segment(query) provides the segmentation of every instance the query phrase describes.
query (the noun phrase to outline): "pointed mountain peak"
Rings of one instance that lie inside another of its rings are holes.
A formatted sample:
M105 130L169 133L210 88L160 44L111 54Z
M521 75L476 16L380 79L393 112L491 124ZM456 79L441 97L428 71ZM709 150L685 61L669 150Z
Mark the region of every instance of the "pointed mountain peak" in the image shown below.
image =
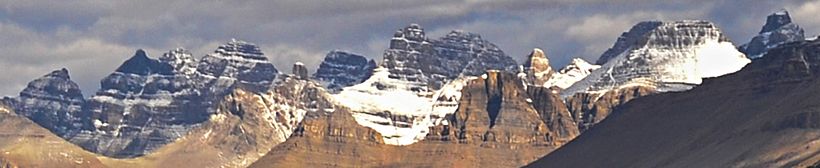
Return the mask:
M756 36L749 42L740 46L739 50L747 55L750 59L756 59L765 55L769 50L786 43L805 40L804 30L798 25L792 22L788 12L784 9L781 10L767 16L766 23L761 29L760 34Z
M147 75L150 74L163 74L167 75L172 73L172 68L166 64L161 64L158 60L154 59L148 57L145 51L141 49L138 49L134 56L124 62L116 71L119 72L129 74Z
M36 97L47 99L51 98L52 100L69 101L82 101L83 97L78 85L70 79L69 74L67 69L63 68L58 70L55 70L47 74L28 83L27 87L20 93L20 96L25 98Z
M785 25L792 23L791 16L790 18L789 12L784 9L782 9L778 11L767 16L767 20L766 23L761 30L760 33L770 32L779 28Z
M133 57L142 57L147 58L147 54L146 53L143 49L138 49Z
M67 69L65 68L63 68L59 70L55 70L51 72L50 73L45 75L44 77L58 78L65 79L70 79L69 73Z

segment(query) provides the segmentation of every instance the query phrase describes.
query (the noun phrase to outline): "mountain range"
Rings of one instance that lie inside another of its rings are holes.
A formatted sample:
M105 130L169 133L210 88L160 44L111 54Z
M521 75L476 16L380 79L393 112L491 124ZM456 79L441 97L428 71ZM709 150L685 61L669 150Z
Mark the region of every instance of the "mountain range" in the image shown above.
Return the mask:
M422 25L414 24L398 29L390 38L388 47L379 61L350 51L330 50L313 75L303 63L295 62L289 72L280 72L256 44L234 39L219 46L211 53L198 58L184 48L171 49L155 59L141 49L100 81L100 88L87 98L65 69L56 70L30 82L17 97L5 97L0 103L0 133L0 163L6 167L518 167L527 165L535 167L750 167L816 166L820 162L814 142L817 138L812 89L819 64L820 41L805 38L804 31L792 21L787 11L778 11L768 16L760 33L745 44L736 46L715 23L703 20L651 21L640 22L624 33L593 64L579 58L557 71L552 68L547 50L534 48L521 65L496 45L476 33L454 30L439 38L428 38Z

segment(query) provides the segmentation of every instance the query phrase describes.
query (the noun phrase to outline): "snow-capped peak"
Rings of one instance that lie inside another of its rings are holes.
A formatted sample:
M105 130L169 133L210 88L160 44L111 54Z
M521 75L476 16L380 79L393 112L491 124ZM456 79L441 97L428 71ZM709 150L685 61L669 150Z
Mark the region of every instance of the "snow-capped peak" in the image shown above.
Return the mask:
M674 22L663 22L653 29L646 31L643 35L623 37L619 38L617 42L628 41L639 41L627 47L625 51L610 59L598 69L591 72L589 76L567 88L561 95L565 98L580 92L600 93L619 88L633 86L643 86L652 87L662 92L671 91L686 90L702 82L702 78L719 76L737 71L750 62L744 55L736 50L731 42L714 24L707 21L678 21ZM637 39L623 39L625 38L639 38Z
M566 89L576 82L580 81L587 76L594 70L601 67L598 65L593 65L580 58L574 58L568 65L561 69L548 80L544 85L546 87L557 87L562 89Z

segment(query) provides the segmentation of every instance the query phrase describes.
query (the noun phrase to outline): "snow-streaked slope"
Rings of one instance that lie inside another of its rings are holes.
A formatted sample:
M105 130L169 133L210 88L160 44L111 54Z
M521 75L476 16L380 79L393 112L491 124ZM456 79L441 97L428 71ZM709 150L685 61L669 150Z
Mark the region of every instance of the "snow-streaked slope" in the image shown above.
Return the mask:
M737 71L750 62L744 55L736 50L731 43L714 24L704 21L692 21L663 22L653 30L642 36L643 40L619 55L611 59L587 77L568 88L562 93L562 97L568 97L580 92L595 93L602 93L610 90L633 86L644 86L654 88L662 92L688 90L693 86L701 83L703 78L720 76Z
M571 63L563 68L557 73L550 77L543 86L548 87L557 87L563 89L565 89L569 87L573 84L581 80L590 74L594 70L595 70L601 67L598 65L593 65L579 58L574 58Z
M333 95L338 104L345 106L354 111L353 116L359 124L376 130L383 135L385 143L393 145L408 145L423 139L426 135L430 126L448 123L441 123L441 119L447 114L451 114L458 108L457 103L460 98L460 90L467 78L459 78L446 85L436 92L414 92L409 89L414 86L414 82L389 78L390 74L386 68L377 68L371 78L360 84L345 88L337 94Z

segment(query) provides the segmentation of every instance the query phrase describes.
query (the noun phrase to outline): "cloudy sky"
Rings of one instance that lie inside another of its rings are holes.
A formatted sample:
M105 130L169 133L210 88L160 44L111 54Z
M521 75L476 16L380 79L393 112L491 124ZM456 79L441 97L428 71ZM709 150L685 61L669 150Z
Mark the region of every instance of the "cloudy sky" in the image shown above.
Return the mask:
M702 0L659 2L652 0L418 0L409 1L389 0L285 0L231 1L185 0L170 2L166 0L119 1L101 0L69 0L60 2L35 0L0 0L0 95L15 96L29 81L55 69L68 68L73 79L80 84L86 94L93 93L99 86L99 81L140 48L145 49L151 57L156 57L173 48L182 47L190 49L197 58L210 53L220 44L235 38L258 44L279 69L288 71L293 62L300 61L315 69L328 51L335 49L347 50L378 59L386 48L393 32L413 22L422 25L429 37L437 38L454 29L458 29L478 33L521 62L531 49L537 47L546 51L553 67L559 68L568 63L571 58L578 56L592 62L614 42L618 35L639 21L656 20L704 19L715 22L736 43L744 43L759 31L765 20L765 16L782 8L789 10L794 20L812 35L820 33L820 1L784 0L753 1L749 0Z

